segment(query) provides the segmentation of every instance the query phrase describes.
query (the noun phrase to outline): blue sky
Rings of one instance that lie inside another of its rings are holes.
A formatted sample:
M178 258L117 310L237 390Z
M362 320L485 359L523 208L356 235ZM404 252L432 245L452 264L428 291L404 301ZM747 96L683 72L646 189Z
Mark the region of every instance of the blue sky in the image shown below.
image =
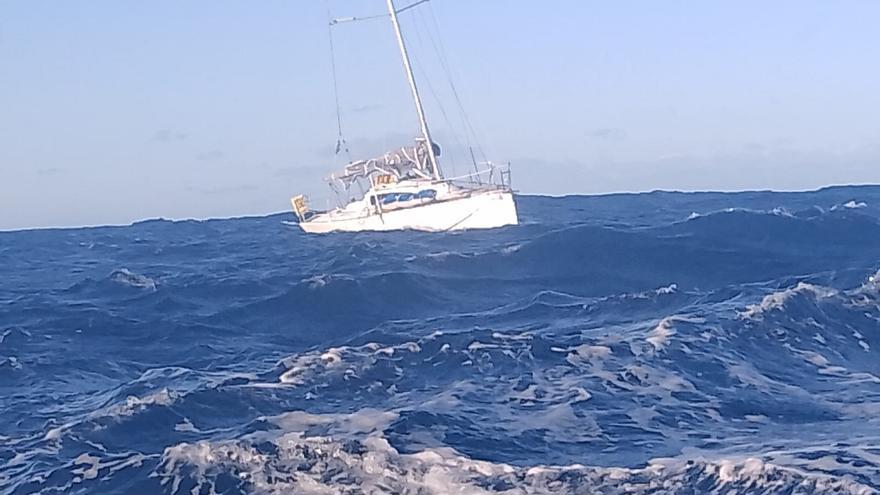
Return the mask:
M457 162L444 164L446 171L463 171L464 131L431 41L439 39L464 106L490 159L513 162L515 187L526 193L594 193L662 189L809 189L831 184L880 182L880 34L880 1L560 1L433 0L400 16L414 57L434 135ZM287 209L290 194L309 192L319 205L329 194L321 178L340 165L332 153L336 132L327 32L327 7L337 16L380 14L383 0L290 0L90 1L0 0L0 228L126 223L143 218L195 218L267 213ZM334 27L344 130L356 158L408 143L418 129L388 20L381 19Z

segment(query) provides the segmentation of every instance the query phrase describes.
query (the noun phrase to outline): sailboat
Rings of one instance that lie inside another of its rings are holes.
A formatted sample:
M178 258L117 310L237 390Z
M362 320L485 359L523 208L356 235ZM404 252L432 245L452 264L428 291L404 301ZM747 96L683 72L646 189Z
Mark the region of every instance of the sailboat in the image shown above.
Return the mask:
M420 134L413 145L404 147L375 158L352 161L340 172L334 173L327 179L335 193L342 187L348 202L328 211L314 211L309 208L308 198L303 195L292 196L291 203L301 229L308 233L407 230L439 232L469 229L486 229L518 224L518 217L510 181L510 167L503 168L485 161L486 168L464 176L447 178L442 173L439 160L440 148L432 139L398 19L398 14L425 1L396 10L393 0L386 0L388 12L398 45L420 125ZM351 193L356 184L363 194L352 199Z

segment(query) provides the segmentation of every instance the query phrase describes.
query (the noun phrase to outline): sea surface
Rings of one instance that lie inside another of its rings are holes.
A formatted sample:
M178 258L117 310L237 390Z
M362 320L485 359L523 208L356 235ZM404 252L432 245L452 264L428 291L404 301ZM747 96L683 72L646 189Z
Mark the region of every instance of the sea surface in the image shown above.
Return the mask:
M0 494L408 493L412 494L879 493L880 479L880 185L794 193L670 193L564 197L518 196L521 225L497 230L439 234L410 232L304 235L287 212L263 217L200 221L151 220L120 227L0 232Z

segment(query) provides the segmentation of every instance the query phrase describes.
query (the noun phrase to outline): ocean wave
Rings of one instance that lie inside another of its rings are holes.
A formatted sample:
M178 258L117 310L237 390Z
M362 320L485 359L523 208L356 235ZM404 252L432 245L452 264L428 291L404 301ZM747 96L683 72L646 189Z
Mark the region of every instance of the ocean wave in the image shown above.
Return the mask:
M832 206L832 210L843 208L850 209L860 209L868 207L867 203L861 201L851 200L845 203Z
M2 233L0 275L0 495L35 493L450 493L876 493L880 486L880 259L880 188L838 188L806 193L655 193L561 198L517 197L522 226L444 236L412 232L307 236L281 223L293 215L192 222L153 221L122 227Z
M666 347L670 337L674 336L676 332L673 328L674 317L667 317L660 321L656 327L648 334L646 341L652 345L654 349L659 351Z
M162 389L158 391L141 397L131 395L127 397L123 403L115 404L103 411L102 414L112 418L117 418L134 415L152 406L167 406L173 403L176 399L176 394L166 389Z
M265 493L496 493L517 494L582 493L586 490L596 493L634 494L690 491L697 487L707 493L784 493L791 492L868 495L877 492L871 487L850 479L838 478L824 473L781 467L754 457L712 459L696 458L657 459L642 468L537 465L522 467L471 459L449 448L426 449L413 453L401 453L383 436L381 427L389 424L398 415L388 412L360 411L348 416L295 413L267 420L282 428L234 441L202 441L194 444L182 443L166 449L156 473L170 493L214 493L220 482L242 491ZM308 435L308 427L332 425L328 435Z
M784 308L787 302L797 297L804 296L811 296L815 300L819 300L832 297L838 293L835 289L815 285L803 282L799 282L795 287L788 288L766 295L760 303L749 305L744 311L740 313L741 317L749 319L758 319L763 318L766 313L776 310L780 310Z
M117 283L128 286L143 289L156 290L157 284L155 280L140 274L135 273L125 268L117 269L109 275L109 279Z

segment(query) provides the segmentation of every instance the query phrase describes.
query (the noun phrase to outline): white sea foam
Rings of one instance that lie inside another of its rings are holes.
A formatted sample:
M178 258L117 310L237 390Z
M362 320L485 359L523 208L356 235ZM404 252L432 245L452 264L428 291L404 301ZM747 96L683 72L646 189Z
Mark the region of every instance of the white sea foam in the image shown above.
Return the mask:
M551 446L573 441L591 443L601 450L619 423L665 437L671 445L686 441L684 427L668 424L669 411L676 411L678 425L708 424L729 435L774 429L781 424L772 408L743 411L732 417L725 403L736 392L706 388L699 371L668 367L668 357L658 351L690 345L696 358L719 365L740 381L730 390L749 384L763 397L789 397L795 400L815 401L808 386L776 374L772 368L752 365L746 357L719 349L746 329L746 339L761 338L749 335L748 326L726 320L701 328L680 321L699 322L698 318L674 315L658 321L627 323L598 330L589 328L560 340L537 332L511 329L434 332L414 342L371 344L322 349L294 356L282 362L281 381L302 384L319 405L322 391L334 387L364 386L379 394L381 407L408 409L442 415L458 415L478 428L491 424L512 437L531 437L537 433ZM363 491L410 491L425 490L419 469L434 470L437 466L399 467L423 455L434 459L438 445L444 444L443 421L438 421L437 430L418 427L393 441L415 454L372 452L373 461L361 460L345 444L353 435L360 451L366 443L364 436L381 438L374 418L362 424L339 415L317 415L298 411L283 418L286 449L328 452L337 448L356 458L354 467L335 458L324 464L326 471L338 473L334 479L316 478L317 474L298 474L289 486L276 484L281 473L292 473L290 466L317 462L312 457L289 459L262 448L263 438L233 439L222 447L245 450L240 455L266 456L253 475L269 484L266 488L245 479L246 491L285 492L325 491L336 493L351 490L341 478L360 478L365 469L371 477ZM706 483L708 493L717 481L720 493L751 493L744 480L764 467L738 459L693 464L709 470L714 477L699 478L685 465L687 482ZM778 353L785 363L809 362L828 377L848 379L847 383L873 383L869 378L835 368L839 355L821 350L794 360L785 351ZM456 471L449 475L467 491L505 485L510 493L543 493L525 481L469 478ZM408 379L435 367L441 376L450 364L464 364L461 377L439 378L428 390ZM251 473L254 469L227 460L213 464L201 474L205 488L219 474ZM167 484L178 478L180 493L189 492L199 471L185 462L171 469ZM636 474L615 470L621 485L647 475L658 466L652 465ZM486 416L473 419L471 396L487 398L480 406ZM808 331L797 345L810 349L815 328L806 321ZM832 411L867 417L867 404L863 413L831 405ZM540 353L548 339L555 354ZM619 484L607 493L627 493ZM823 490L807 484L804 494ZM768 493L789 485L767 485ZM609 402L608 395L633 399ZM387 470L398 472L389 479L383 473ZM601 415L614 414L614 424ZM584 486L592 487L592 479L584 479ZM330 444L316 441L318 434ZM213 453L216 443L205 447ZM551 468L535 466L535 472ZM765 452L758 445L753 452ZM193 444L186 448L198 452Z
M880 308L880 269L877 272L867 277L866 281L859 287L846 293L851 297L850 304L857 307L873 307Z
M668 344L670 337L676 334L676 332L673 327L674 317L667 317L660 321L647 336L646 341L652 345L655 351L663 350Z
M336 434L350 434L361 433L366 434L381 430L389 425L398 418L398 413L391 411L385 411L376 409L366 408L347 414L342 413L336 414L314 414L303 411L292 411L275 416L261 418L272 423L289 432L302 432L311 427L322 425L331 425L329 432Z
M55 441L59 440L62 436L74 423L69 423L60 426L49 429L44 436L43 439L47 441Z
M632 299L649 300L657 298L659 296L674 294L678 291L678 286L675 282L674 283L651 290L604 297L597 299L597 301L604 301L624 299Z
M466 257L467 255L458 252L444 251L429 253L425 254L426 258L438 260L444 260L451 256L457 256Z
M134 396L128 396L123 403L112 405L93 414L94 417L103 417L118 418L131 416L143 411L153 405L167 406L175 402L179 394L164 388L155 392L142 397Z
M283 366L288 369L278 378L281 383L293 385L300 385L305 383L306 379L322 369L327 370L340 365L343 361L342 354L345 348L331 348L322 353L313 352L288 358L282 361Z
M639 494L676 492L699 487L705 493L774 493L782 491L797 493L844 493L860 495L876 494L875 490L852 479L777 465L756 457L740 457L713 459L684 457L655 459L642 468L593 467L576 464L565 466L540 465L521 467L469 458L448 447L427 448L409 454L401 453L387 441L381 430L394 415L377 411L354 413L370 420L352 436L342 429L329 436L307 436L304 429L313 424L334 426L362 422L347 420L344 415L317 415L306 413L284 415L277 421L282 430L255 433L243 439L182 443L166 448L155 474L170 493L215 493L215 481L221 478L236 483L240 490L268 494L304 493L362 493L477 494L504 493L510 495L574 493ZM272 449L261 447L266 441L273 444ZM94 466L88 458L85 466Z
M156 281L146 276L132 272L126 268L122 268L111 272L110 279L118 283L129 286L143 289L156 290L157 286Z
M774 215L779 216L789 217L793 218L794 216L789 210L783 207L776 207L771 210L770 213Z
M867 208L868 204L862 201L851 200L847 202L839 205L834 206L830 209L835 210L840 208L851 209L858 209Z
M200 430L193 425L189 418L185 418L182 422L175 425L174 428L175 431L184 432L200 432Z
M834 289L815 285L804 282L800 282L794 287L792 287L766 295L760 303L747 306L745 310L739 313L741 318L755 320L761 320L769 312L782 309L788 301L795 297L802 295L809 295L817 299L825 299L835 296L838 292Z
M382 346L372 342L356 347L344 346L331 348L321 351L314 351L285 358L278 364L286 369L278 378L280 384L298 386L316 378L327 379L327 377L357 374L359 370L372 367L381 358L392 358L401 353L419 353L421 349L417 342L405 342L392 346ZM355 356L351 363L345 361L348 355Z
M518 251L522 248L522 244L513 244L502 248L501 253L504 255L509 255L514 253Z
M94 479L98 475L100 463L100 458L90 455L87 453L83 453L74 460L74 465L81 466L89 466L87 467L81 467L73 470L73 473L80 476L80 480Z
M787 208L779 206L769 210L762 210L737 207L730 207L701 214L702 213L692 212L687 218L687 220L691 220L703 217L707 217L715 215L721 215L735 213L747 213L778 216L789 217L795 217Z
M302 279L301 282L307 284L310 289L319 289L335 281L341 280L350 281L355 279L349 275L341 274L318 274Z
M863 291L867 291L880 292L880 269L876 273L868 277L867 281L863 284L861 288Z
M665 295L672 294L677 292L678 288L677 284L673 283L670 285L656 289L655 292L658 295Z
M133 467L142 465L146 458L144 455L137 453L126 454L108 459L104 459L96 455L88 453L83 453L74 459L73 464L75 468L70 471L75 477L71 480L71 484L76 484L97 478L104 471L104 478L108 478L112 474L129 467Z
M692 315L673 315L661 319L648 333L645 340L651 347L654 352L663 351L669 344L672 337L678 334L675 328L677 323L703 323L705 319ZM632 345L634 353L638 354L642 352L634 345Z
M570 363L575 364L579 362L589 362L603 359L609 356L612 352L609 347L600 345L583 344L567 349L553 349L565 352L570 352L570 353L567 359Z
M15 370L22 370L23 366L16 356L8 356L6 357L0 357L0 367L5 366L8 362L9 367Z

